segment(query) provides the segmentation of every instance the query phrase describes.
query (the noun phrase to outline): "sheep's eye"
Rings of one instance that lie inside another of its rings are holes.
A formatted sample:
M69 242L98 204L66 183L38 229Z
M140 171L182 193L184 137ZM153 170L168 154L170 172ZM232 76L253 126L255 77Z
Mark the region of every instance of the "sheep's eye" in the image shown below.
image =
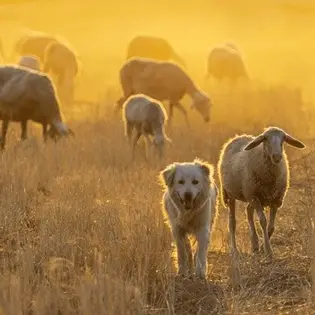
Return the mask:
M198 180L194 179L193 181L192 179L192 184L195 185L196 185L200 182Z
M181 185L182 185L186 182L184 180L180 180L177 182Z

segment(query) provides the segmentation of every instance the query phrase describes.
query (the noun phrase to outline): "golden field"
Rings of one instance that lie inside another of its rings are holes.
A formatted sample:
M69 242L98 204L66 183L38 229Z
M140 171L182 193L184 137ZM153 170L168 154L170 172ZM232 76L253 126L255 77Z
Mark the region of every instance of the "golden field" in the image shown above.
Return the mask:
M270 1L254 5L244 1L234 2L195 1L193 6L188 1L158 2L154 4L138 0L131 5L122 0L105 5L100 0L93 3L55 0L26 2L0 6L0 22L5 53L9 56L14 43L27 28L60 35L68 40L79 54L82 68L77 84L77 97L83 104L70 108L63 103L64 117L76 134L75 138L44 145L39 127L32 126L29 139L19 144L19 125L11 123L6 148L1 157L0 195L0 315L28 314L113 314L118 315L139 314L315 314L312 280L315 276L313 208L314 191L314 101L313 82L315 46L311 41L315 29L314 8L304 5L297 6L280 1L277 6ZM271 242L275 256L272 263L265 262L264 256L251 256L248 230L243 204L238 203L237 241L243 253L239 266L232 265L227 240L227 210L219 204L219 212L208 256L208 283L176 278L171 234L164 224L160 204L162 188L158 181L159 171L174 161L189 161L197 157L216 165L222 145L230 137L243 132L258 134L268 125L277 125L306 143L307 149L300 151L287 147L291 168L291 186L284 204L277 217L276 230ZM208 92L213 101L213 121L207 126L196 113L189 110L193 130L187 130L182 117L175 109L175 126L169 134L174 144L168 148L165 160L156 165L144 161L142 143L138 147L136 160L132 163L121 119L113 114L112 108L119 95L118 70L125 57L126 46L131 37L143 33L165 37L188 64L188 71L200 86ZM212 45L231 39L239 46L253 80L249 86L230 89L226 83L204 82L207 54Z

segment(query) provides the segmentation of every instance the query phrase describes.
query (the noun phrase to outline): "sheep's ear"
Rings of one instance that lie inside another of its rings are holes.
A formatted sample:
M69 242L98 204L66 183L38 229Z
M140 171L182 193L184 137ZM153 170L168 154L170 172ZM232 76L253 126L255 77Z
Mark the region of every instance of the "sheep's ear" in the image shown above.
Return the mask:
M304 149L306 147L304 143L300 141L288 134L286 134L285 138L285 142L289 143L288 144L297 148Z
M176 165L174 164L172 164L170 165L160 172L160 178L161 180L166 186L171 187L173 183L176 171Z
M250 150L256 147L261 143L263 142L265 137L263 136L265 135L260 135L257 137L248 144L244 149L245 150Z

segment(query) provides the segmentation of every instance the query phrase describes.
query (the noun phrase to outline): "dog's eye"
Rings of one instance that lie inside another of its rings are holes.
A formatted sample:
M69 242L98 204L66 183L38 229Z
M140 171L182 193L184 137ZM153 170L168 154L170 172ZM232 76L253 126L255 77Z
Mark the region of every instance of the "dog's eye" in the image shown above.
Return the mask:
M181 185L182 185L186 182L184 180L180 180L177 182Z
M193 181L192 179L192 184L195 185L196 185L200 182L198 180L194 179Z

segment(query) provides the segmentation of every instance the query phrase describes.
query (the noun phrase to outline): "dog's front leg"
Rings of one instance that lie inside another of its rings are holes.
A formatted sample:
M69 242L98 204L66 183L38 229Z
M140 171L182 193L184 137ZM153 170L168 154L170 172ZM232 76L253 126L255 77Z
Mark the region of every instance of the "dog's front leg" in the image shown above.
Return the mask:
M195 233L197 244L197 249L195 255L195 260L196 276L203 279L206 277L207 259L207 254L209 243L210 232L208 227L204 227L199 230Z
M184 231L180 229L175 229L173 232L174 237L176 244L177 251L178 267L178 275L185 276L187 276L189 268L188 263L188 258L186 250L186 236Z

